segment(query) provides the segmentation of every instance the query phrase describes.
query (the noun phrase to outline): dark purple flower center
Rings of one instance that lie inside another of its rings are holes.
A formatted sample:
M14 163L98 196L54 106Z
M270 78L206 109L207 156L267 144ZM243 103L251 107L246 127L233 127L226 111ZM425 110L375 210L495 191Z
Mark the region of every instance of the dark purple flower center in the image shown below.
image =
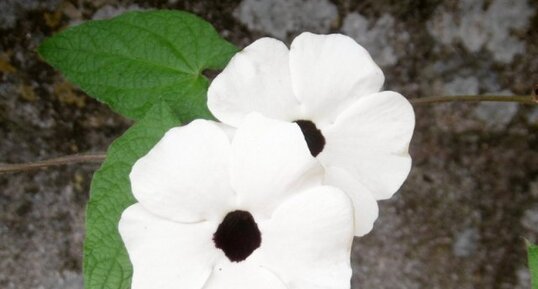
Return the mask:
M252 215L246 211L237 210L228 213L218 227L213 236L213 240L217 249L221 249L231 262L239 262L245 260L255 250L261 245L261 233Z
M321 132L312 121L306 120L298 120L294 122L300 127L312 156L316 157L323 149L325 145L325 139Z

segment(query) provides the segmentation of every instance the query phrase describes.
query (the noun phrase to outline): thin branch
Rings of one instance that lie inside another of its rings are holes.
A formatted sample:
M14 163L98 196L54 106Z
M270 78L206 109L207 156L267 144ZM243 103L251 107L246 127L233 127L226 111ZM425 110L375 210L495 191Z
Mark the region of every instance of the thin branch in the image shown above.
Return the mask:
M101 152L97 153L77 154L64 156L56 158L45 160L33 162L16 164L0 164L0 174L16 172L23 171L27 171L44 168L52 166L57 166L73 164L80 163L100 163L104 161L106 154Z
M414 105L428 105L442 103L458 101L467 102L515 102L523 104L534 105L538 105L538 98L535 96L508 96L486 95L460 95L456 96L450 96L428 97L410 99L410 102Z
M537 87L534 88L533 95L521 96L507 96L485 95L468 95L450 96L428 97L410 99L411 103L416 106L423 105L429 105L456 101L469 102L514 102L531 105L538 105ZM106 154L102 152L97 153L79 154L65 156L41 161L17 164L0 164L0 174L2 174L23 171L27 171L44 168L52 166L57 166L81 163L100 163L104 161Z

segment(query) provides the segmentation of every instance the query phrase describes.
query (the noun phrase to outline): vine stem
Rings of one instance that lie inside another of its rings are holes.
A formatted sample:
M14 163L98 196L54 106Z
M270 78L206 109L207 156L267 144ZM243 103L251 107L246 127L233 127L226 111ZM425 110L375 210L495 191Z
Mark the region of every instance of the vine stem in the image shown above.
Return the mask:
M16 172L23 171L27 171L44 168L52 166L57 166L80 163L100 163L104 161L106 154L103 152L99 152L97 153L92 153L80 154L68 155L50 159L39 161L26 163L12 164L0 164L0 174Z
M41 161L15 164L0 164L0 174L34 170L55 166L67 165L81 163L103 163L107 153L101 152L96 153L92 153L68 155ZM535 91L533 95L521 96L509 96L487 95L470 95L448 96L440 96L416 98L408 100L415 106L431 105L449 102L453 102L457 101L462 102L513 102L530 105L538 105L538 96Z

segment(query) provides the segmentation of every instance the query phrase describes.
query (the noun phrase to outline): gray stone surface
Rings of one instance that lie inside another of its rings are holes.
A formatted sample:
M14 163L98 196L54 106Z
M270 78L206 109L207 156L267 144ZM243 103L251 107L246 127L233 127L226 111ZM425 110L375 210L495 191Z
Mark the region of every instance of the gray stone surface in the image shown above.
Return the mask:
M280 39L285 40L289 33L295 33L307 30L308 31L320 33L328 33L331 27L335 25L338 18L337 7L327 0L243 0L234 13L238 20L252 30L263 32Z
M0 29L8 29L13 28L18 20L23 16L25 12L30 10L47 9L52 9L56 8L60 0L43 0L39 1L33 0L4 0L0 2L0 9L1 13L0 20Z
M428 28L432 36L444 44L452 44L456 42L461 42L469 52L477 52L484 47L492 54L495 60L507 63L511 62L514 56L524 52L524 41L511 34L513 31L524 30L529 24L529 18L534 14L535 8L524 0L493 0L484 8L487 1L479 0L460 0L457 4L449 3L440 7L435 13L434 17L428 22Z
M223 35L241 47L262 36L276 36L289 42L304 29L318 32L343 31L361 42L383 66L386 77L386 88L399 91L410 98L448 94L481 94L500 91L516 95L528 93L538 70L538 0L449 0L401 1L379 0L355 1L253 1L214 1L48 0L0 1L0 162L21 162L80 152L102 151L131 124L74 87L36 56L35 48L43 38L69 25L94 18L105 18L125 10L163 8L182 9L194 12L212 22ZM411 148L414 164L409 179L393 199L381 202L380 216L372 233L355 241L353 249L353 288L459 288L530 289L523 238L538 242L538 109L520 105L451 103L416 108L417 126ZM92 173L97 166L88 164L0 176L0 289L52 288L74 289L82 288L81 261L84 209Z
M92 19L95 20L100 20L112 18L126 12L132 11L136 11L143 10L137 4L133 4L126 7L117 7L113 5L107 5L100 8L93 14Z
M480 120L484 123L486 129L489 130L503 131L509 124L517 113L518 111L518 104L514 103L506 103L488 102L478 104L474 111L474 115ZM512 95L512 93L508 91L502 91L497 95Z
M397 21L389 14L385 14L371 21L359 13L353 12L345 18L341 29L343 33L352 37L360 44L370 51L373 59L382 67L396 64L400 57L405 57L405 52L402 48L410 41L410 34L402 27L397 27Z

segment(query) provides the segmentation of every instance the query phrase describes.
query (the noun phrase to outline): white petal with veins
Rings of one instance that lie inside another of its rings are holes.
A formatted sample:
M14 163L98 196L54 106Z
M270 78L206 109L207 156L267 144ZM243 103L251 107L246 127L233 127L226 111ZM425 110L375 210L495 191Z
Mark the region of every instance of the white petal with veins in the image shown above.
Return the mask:
M201 288L207 281L212 271L213 265L225 258L222 252L216 249L212 240L212 236L217 224L209 222L204 222L196 224L182 224L160 218L149 212L139 204L135 204L126 209L123 213L119 225L119 231L127 249L133 268L132 289L154 289Z
M240 263L225 263L215 266L214 270L204 289L282 289L289 289L285 285L275 274L261 267L249 264L249 262L244 262Z
M285 44L278 40L270 38L263 38L256 41L234 56L223 72L216 77L211 84L208 91L208 106L211 112L220 120L231 125L238 126L246 115L252 111L256 111L269 117L291 121L296 120L300 114L299 103L293 93L288 65L289 59L289 51Z
M236 132L232 145L232 154L230 175L232 186L237 193L239 202L241 207L247 209L257 216L270 217L273 209L296 192L302 189L321 184L322 169L319 163L310 153L303 135L297 124L267 118L257 113L251 113Z
M349 37L341 34L319 35L305 32L294 39L290 47L289 65L291 73L291 82L296 96L302 104L306 114L320 128L334 121L338 115L356 99L379 91L384 81L384 76L381 70L375 63L365 49Z
M334 124L322 131L327 141L324 150L318 157L325 166L329 166L343 168L353 175L358 181L369 189L377 200L390 198L400 187L408 175L411 167L411 158L408 152L408 148L415 124L414 113L411 104L402 96L398 93L390 91L384 91L361 98L339 116Z
M350 221L353 217L353 209L349 198L341 190L331 187L324 186L310 189L287 200L274 213L272 219L259 223L263 238L261 250L255 251L251 257L252 262L256 262L267 268L276 274L291 288L349 289L351 273L350 263L350 253L353 236L353 225Z
M228 178L230 146L229 138L222 129L210 121L202 120L196 120L188 125L171 129L166 134L151 150L147 155L137 161L133 167L130 176L133 195L147 209L157 215L179 222L196 222L208 219L221 219L233 204L234 193L230 186Z
M375 221L378 217L379 210L377 202L369 190L360 183L349 173L342 169L334 167L330 167L326 169L326 174L324 184L336 186L344 191L349 196L353 203L354 207L354 216L355 236L362 236L368 233L372 230Z

